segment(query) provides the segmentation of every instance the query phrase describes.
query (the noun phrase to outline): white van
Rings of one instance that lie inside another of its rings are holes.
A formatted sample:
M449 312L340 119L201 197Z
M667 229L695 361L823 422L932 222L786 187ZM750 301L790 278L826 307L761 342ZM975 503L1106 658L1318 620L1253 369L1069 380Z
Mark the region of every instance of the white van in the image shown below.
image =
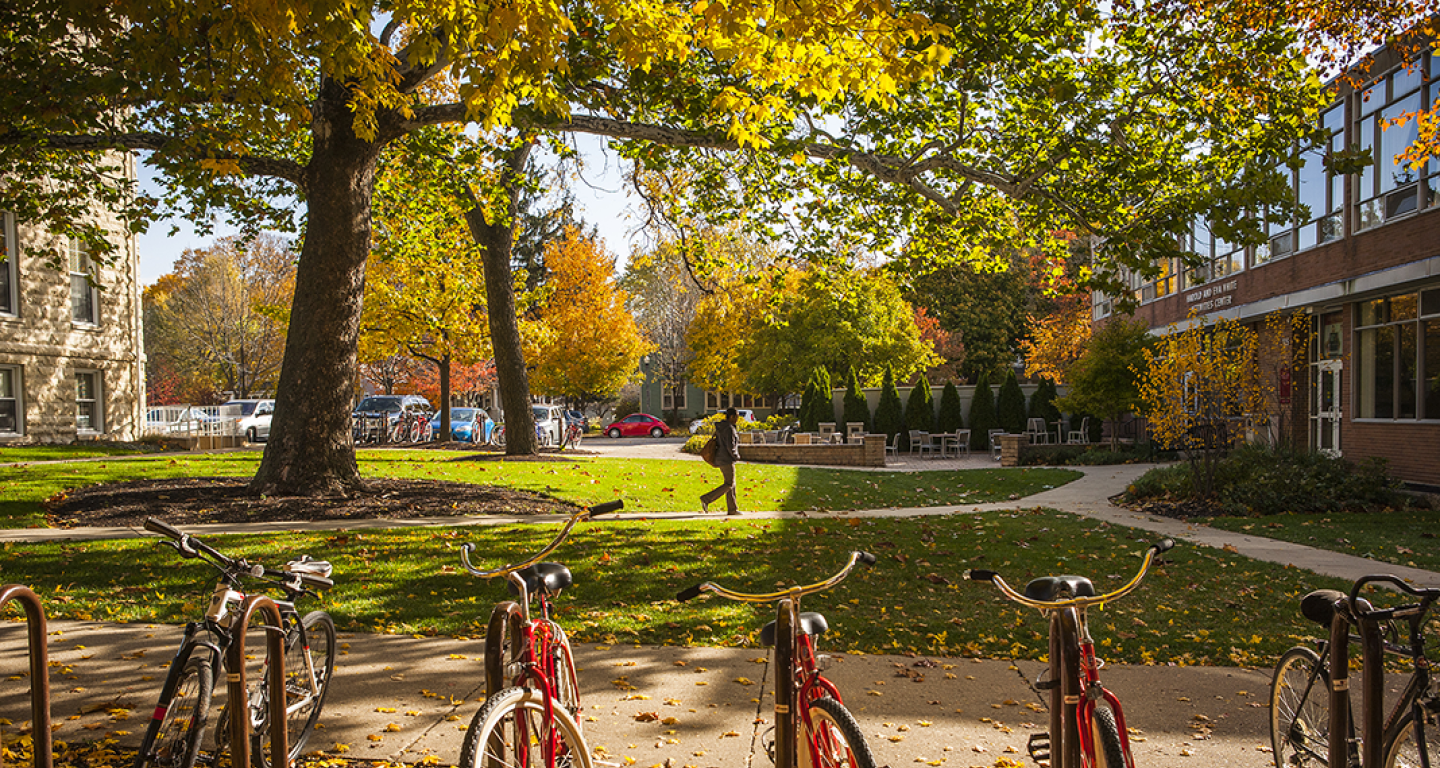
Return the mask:
M226 407L231 406L239 407L239 415L235 418L233 434L244 437L247 442L254 443L268 440L275 400L267 399L230 400L222 406L222 413L234 413Z

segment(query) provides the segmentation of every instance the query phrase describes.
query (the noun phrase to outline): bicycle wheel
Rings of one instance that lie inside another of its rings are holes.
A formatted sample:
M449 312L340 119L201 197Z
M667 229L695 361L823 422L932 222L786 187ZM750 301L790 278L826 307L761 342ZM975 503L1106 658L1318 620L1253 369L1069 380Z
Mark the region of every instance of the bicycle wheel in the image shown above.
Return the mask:
M463 768L592 768L591 757L575 720L562 708L552 708L553 719L546 721L544 694L535 689L513 687L505 689L488 699L474 718L465 735L459 765ZM553 752L553 760L547 760L547 752Z
M1413 716L1413 711L1403 716L1395 736L1385 749L1385 768L1418 768L1422 766L1419 742L1415 738ZM1440 717L1433 711L1426 711L1423 723L1425 751L1430 767L1440 766Z
M811 764L815 768L874 768L875 762L870 749L853 715L836 699L826 696L810 702L808 713L811 731L803 735L803 740L810 750Z
M492 433L492 444L498 447L505 447L506 443L505 436L505 430L503 425L495 427Z
M1327 670L1318 654L1306 647L1295 647L1285 652L1276 668L1272 683L1270 714L1273 752L1277 768L1322 767L1328 765L1329 695L1329 678Z
M287 637L285 668L286 721L288 753L292 760L300 755L321 712L335 664L336 631L331 617L322 611L313 611L300 620L303 633L297 632ZM261 768L269 765L268 685L262 681L257 703L252 703L252 716L257 724L252 737L252 764Z
M1114 714L1109 708L1097 707L1092 712L1090 725L1092 741L1096 754L1096 768L1125 768L1126 764L1118 727Z
M187 650L174 661L163 686L155 714L146 728L135 763L136 768L151 766L170 768L191 768L195 765L202 736L206 728L214 681L210 658L194 658Z

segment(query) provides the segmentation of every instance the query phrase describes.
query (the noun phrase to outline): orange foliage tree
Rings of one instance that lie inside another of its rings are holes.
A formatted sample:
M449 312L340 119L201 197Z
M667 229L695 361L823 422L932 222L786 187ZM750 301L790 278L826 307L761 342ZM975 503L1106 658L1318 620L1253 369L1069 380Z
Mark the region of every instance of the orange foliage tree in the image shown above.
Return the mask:
M652 348L641 336L638 325L626 306L626 295L615 282L614 258L605 251L603 243L569 226L563 238L546 246L545 262L550 274L545 286L549 293L539 313L546 330L541 338L532 383L538 392L563 398L574 409L612 400L624 385L638 378L639 358Z

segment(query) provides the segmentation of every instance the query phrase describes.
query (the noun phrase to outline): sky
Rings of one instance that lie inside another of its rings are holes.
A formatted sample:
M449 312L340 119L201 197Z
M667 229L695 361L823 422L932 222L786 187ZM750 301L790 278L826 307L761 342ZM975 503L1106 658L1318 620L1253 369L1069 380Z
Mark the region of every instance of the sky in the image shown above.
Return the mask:
M586 167L580 179L573 182L572 187L583 220L595 226L610 252L618 257L617 264L623 268L633 248L643 247L644 235L635 231L640 220L636 200L626 196L620 162L614 153L606 151L601 140L595 137L581 136L576 139ZM237 232L236 228L227 221L218 221L212 236L197 235L193 224L183 219L164 219L157 222L136 239L140 260L139 276L142 286L148 286L170 271L185 249L206 247L219 238ZM153 170L140 162L138 174L142 188L152 195L156 190ZM169 235L173 225L180 229L174 236Z

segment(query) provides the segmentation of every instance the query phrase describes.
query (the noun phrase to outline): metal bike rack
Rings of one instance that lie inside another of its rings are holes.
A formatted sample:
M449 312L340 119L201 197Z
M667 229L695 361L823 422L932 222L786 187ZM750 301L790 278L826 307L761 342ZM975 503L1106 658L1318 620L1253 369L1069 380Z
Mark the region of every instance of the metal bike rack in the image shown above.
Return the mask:
M242 605L240 615L232 629L232 641L228 650L228 700L239 704L229 707L231 735L231 765L248 766L251 762L249 709L246 705L245 638L253 612L262 611L271 621L266 633L266 664L268 688L271 693L269 703L270 735L270 765L279 768L289 768L285 685L283 624L279 608L271 598L261 595L247 598Z
M502 689L513 683L505 677L504 671L507 665L524 657L524 637L522 628L525 621L524 610L517 602L505 601L496 605L492 612L486 635L487 641L485 652L486 694L487 699ZM491 638L499 639L509 637L510 657L505 658L503 642L488 643Z
M33 762L34 768L50 768L53 764L53 744L50 707L50 687L48 674L47 626L42 603L34 591L24 585L12 584L0 588L0 608L13 599L21 603L27 615L31 688ZM0 765L3 765L3 753L0 753Z
M792 678L795 628L798 622L794 599L798 599L798 590L791 590L797 597L781 599L778 604L775 637L775 661L777 669L777 682L775 696L775 768L793 768L797 767L797 740L796 715L797 709L795 680Z

